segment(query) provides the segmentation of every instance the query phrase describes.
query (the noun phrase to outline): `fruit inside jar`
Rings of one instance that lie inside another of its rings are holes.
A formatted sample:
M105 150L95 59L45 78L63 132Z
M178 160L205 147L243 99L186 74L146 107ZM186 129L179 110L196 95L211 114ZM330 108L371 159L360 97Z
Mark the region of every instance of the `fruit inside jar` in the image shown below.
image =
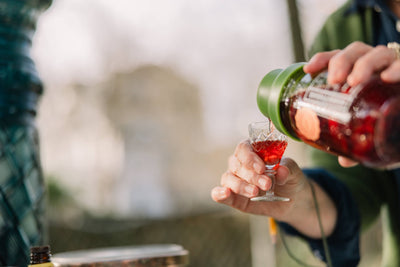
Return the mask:
M400 162L400 84L388 84L375 77L366 84L352 88L347 85L343 86L310 86L302 90L297 90L289 97L280 103L282 120L285 125L286 129L294 129L290 132L306 143L321 150L350 158L372 167L383 167Z

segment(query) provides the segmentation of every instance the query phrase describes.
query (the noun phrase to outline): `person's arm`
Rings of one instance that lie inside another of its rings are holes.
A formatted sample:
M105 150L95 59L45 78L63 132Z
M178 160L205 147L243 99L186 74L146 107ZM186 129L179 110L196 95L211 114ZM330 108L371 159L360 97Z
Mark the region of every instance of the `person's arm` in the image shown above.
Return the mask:
M290 225L303 235L313 239L319 239L322 237L322 233L317 214L317 210L316 203L317 203L323 230L323 231L326 236L330 236L334 231L337 224L338 213L335 202L320 183L307 175L305 185L303 189L297 193L293 200L295 208L292 211L286 218L277 218L280 222L284 222ZM298 166L293 166L288 168L297 171ZM315 195L315 200L311 187L313 187ZM304 176L304 171L300 174L296 174ZM292 160L289 164L295 164ZM325 173L322 173L321 177L324 177ZM289 162L285 162L286 165Z
M280 222L279 225L287 234L298 236L305 240L308 244L316 257L332 265L329 266L357 266L360 259L359 241L360 233L360 219L359 208L351 192L346 184L341 182L333 173L329 172L326 169L318 168L308 169L303 170L307 177L315 182L330 198L333 201L337 211L336 222L333 232L328 234L324 232L325 238L313 238L303 234L289 224ZM318 204L315 210L314 218L318 218L317 211L323 214L323 207L319 207L320 200L317 195L315 200ZM326 229L319 227L317 228L321 233ZM330 256L328 258L328 250Z

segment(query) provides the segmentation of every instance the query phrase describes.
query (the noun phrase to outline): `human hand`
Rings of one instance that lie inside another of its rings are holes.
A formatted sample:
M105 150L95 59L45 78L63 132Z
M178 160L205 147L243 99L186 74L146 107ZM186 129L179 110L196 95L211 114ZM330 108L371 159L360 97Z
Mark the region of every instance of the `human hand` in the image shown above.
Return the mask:
M294 161L288 158L283 158L277 170L275 178L275 194L290 198L290 202L263 202L251 201L250 198L263 194L271 187L271 179L264 174L265 168L263 161L253 150L248 140L240 143L236 148L234 154L229 158L228 169L221 177L221 186L213 188L211 195L214 201L227 205L247 213L270 216L282 221L287 221L296 202L298 193L306 187L306 179L299 167Z
M361 42L353 42L344 49L318 53L312 57L310 61L304 66L304 71L311 74L319 72L325 69L328 69L328 83L333 84L337 84L347 82L351 87L369 79L374 73L379 73L380 77L383 81L391 83L400 82L400 60L394 50L382 45L375 47L373 47Z

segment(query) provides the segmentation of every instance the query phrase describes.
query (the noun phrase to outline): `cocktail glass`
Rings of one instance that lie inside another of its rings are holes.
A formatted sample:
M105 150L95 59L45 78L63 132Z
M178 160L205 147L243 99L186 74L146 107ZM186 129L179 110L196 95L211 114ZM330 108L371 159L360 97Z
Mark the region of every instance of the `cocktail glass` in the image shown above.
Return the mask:
M290 199L286 197L278 196L274 194L275 179L276 171L278 167L285 150L287 146L287 136L278 131L274 126L271 121L267 121L257 122L250 123L248 128L249 130L249 136L251 145L255 153L264 161L266 169L265 173L271 180L272 184L270 189L264 195L251 198L252 201L289 201Z

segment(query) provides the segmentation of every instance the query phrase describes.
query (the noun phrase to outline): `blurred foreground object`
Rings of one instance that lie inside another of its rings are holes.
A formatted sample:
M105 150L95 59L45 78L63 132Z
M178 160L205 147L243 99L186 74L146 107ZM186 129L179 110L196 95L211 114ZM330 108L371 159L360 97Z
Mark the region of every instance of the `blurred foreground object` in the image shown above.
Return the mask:
M29 247L42 242L44 233L44 187L39 154L38 135L34 122L38 101L43 89L42 83L38 77L34 63L30 57L30 50L32 42L32 37L36 29L36 23L42 11L50 6L52 0L32 0L28 1L0 0L0 7L0 253L0 265L11 265L26 266L29 261Z
M119 266L123 264L123 266L140 267L150 267L154 266L165 267L185 267L189 262L189 252L178 245L170 244L161 245L160 243L156 245L130 246L126 247L104 248L66 252L54 255L53 259L55 266L63 267L94 266L104 267L109 266Z
M50 247L51 246L48 245L44 246L39 246L31 247L30 252L31 252L30 257L30 263L29 267L39 266L42 267L52 267L54 266L51 261L51 252Z

